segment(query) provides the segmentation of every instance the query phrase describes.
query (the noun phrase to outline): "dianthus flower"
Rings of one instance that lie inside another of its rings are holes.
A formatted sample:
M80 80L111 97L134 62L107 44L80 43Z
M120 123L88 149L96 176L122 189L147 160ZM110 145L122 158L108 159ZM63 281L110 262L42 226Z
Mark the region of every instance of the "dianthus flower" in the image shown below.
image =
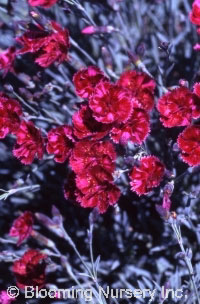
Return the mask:
M200 125L194 125L187 127L179 136L177 142L179 147L181 151L181 156L182 160L188 164L190 166L196 166L200 165Z
M22 244L21 243L31 235L33 223L34 222L32 213L28 211L26 211L19 217L15 220L10 230L9 235L13 237L18 237L18 241L17 244L18 246Z
M79 174L91 167L96 165L100 165L101 166L106 170L112 174L115 168L116 153L113 144L108 141L103 142L84 140L86 141L81 141L77 143L76 144L70 159L70 165L73 170L76 174Z
M94 118L98 121L104 123L109 124L115 122L121 123L122 122L126 122L130 116L132 112L133 106L132 98L128 90L122 88L116 85L112 84L108 82L100 82L95 88L94 92L89 101L89 105L93 113Z
M22 110L20 104L15 100L2 93L0 93L0 138L5 138L6 135L10 133L14 133L19 127L20 123L20 117L22 114Z
M28 0L29 4L29 5L34 6L41 6L45 8L49 8L55 4L58 0Z
M13 69L14 63L14 61L16 56L15 47L11 47L6 50L1 52L0 53L0 69L1 71L2 69L4 77L8 72L14 72L14 67Z
M137 193L139 196L145 194L149 193L152 189L152 188L157 187L160 183L164 175L165 168L161 161L156 157L154 156L146 156L148 157L143 157L140 161L139 165L134 166L130 174L131 183L131 190Z
M3 291L5 290L1 291L0 292L0 303L3 304L11 304L11 302L17 300L14 298L10 297L7 293L7 291Z
M60 25L53 21L50 22L51 30L49 31L45 30L45 28L41 28L39 25L37 30L29 30L22 35L22 36L17 38L17 40L23 47L18 52L18 54L22 54L30 52L35 53L36 57L35 63L36 61L40 66L44 67L48 67L50 65L54 62L60 63L68 59L69 39L69 33L67 29L62 29Z
M17 282L17 286L22 289L23 289L27 286L29 286L38 287L39 289L43 287L45 283L45 271L46 265L45 260L47 257L46 255L42 253L37 250L29 249L22 257L22 258L14 262L13 267L12 269L15 275Z
M160 119L164 126L169 128L177 126L186 126L190 124L192 120L192 118L197 118L198 115L197 110L196 99L193 93L189 91L190 90L185 87L181 87L179 88L172 90L174 91L169 92L161 97L158 102L157 108L160 113Z
M134 70L124 72L120 77L120 78L117 83L118 85L128 89L130 90L134 98L134 107L136 107L149 111L154 107L154 90L156 85L154 80L151 78L146 74L142 72L138 72Z
M113 176L109 172L104 170L101 166L94 166L83 172L77 175L76 180L76 185L79 191L77 196L77 200L83 208L91 208L98 207L99 213L103 213L107 210L110 205L114 205L118 200L120 196L120 190L114 185L113 180Z
M73 120L74 134L78 139L90 138L94 140L95 139L101 139L106 136L109 132L111 128L112 127L108 124L103 124L95 120L93 116L92 117L92 112L90 108L89 107L84 105L85 106L82 106L80 110L75 113L74 114L72 120Z
M193 3L192 7L192 11L190 13L190 21L194 24L198 26L200 26L200 2L199 0L195 0Z
M94 66L89 66L89 67L81 69L74 75L73 80L75 86L76 94L82 98L89 98L93 93L94 89L99 82L102 81L108 81L108 79L104 74L98 67Z
M63 125L50 130L48 133L48 135L47 152L50 154L54 154L55 156L54 158L56 162L62 163L66 161L66 160L70 155L74 145L74 140L72 132L72 128L71 126Z
M18 130L16 130L15 134L17 137L17 143L15 146L13 150L13 155L19 159L23 164L31 164L37 155L38 159L42 159L44 151L44 141L41 134L40 130L36 128L32 122L30 121L22 121Z
M145 140L149 133L150 129L150 126L149 117L145 110L139 109L134 109L134 110L131 116L126 123L113 128L111 132L111 137L115 143L127 144L128 141L130 141L137 144L140 144Z

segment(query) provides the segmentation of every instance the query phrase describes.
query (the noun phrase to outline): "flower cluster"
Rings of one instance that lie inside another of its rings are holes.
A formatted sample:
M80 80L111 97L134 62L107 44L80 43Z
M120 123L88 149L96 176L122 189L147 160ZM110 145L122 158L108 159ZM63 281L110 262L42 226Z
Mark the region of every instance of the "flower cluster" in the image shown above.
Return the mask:
M1 92L0 95L0 138L5 138L8 134L12 134L16 136L17 140L16 144L13 150L13 155L20 159L23 164L31 164L36 156L40 159L42 159L44 151L44 140L39 129L37 129L31 121L21 120L23 114L22 109L20 105L17 100L11 98L5 94Z
M74 174L70 176L71 184L65 184L65 198L72 198L83 207L97 207L100 213L105 212L109 206L115 204L120 196L120 191L114 182L117 156L114 144L127 145L129 141L140 146L149 134L150 128L149 112L153 109L155 82L147 74L135 71L127 71L123 73L117 83L110 82L107 76L96 66L91 66L83 68L75 74L73 78L76 94L80 97L87 100L72 117L73 126L63 125L50 129L45 140L40 131L31 121L20 120L21 111L19 104L12 100L12 105L18 108L6 112L7 126L2 119L2 124L3 136L12 132L12 127L17 140L12 153L24 164L31 164L35 158L42 159L44 154L46 143L46 151L54 156L54 161L62 163L69 159L69 164ZM56 33L50 33L39 28L35 33L29 31L17 40L23 44L20 53L32 52L38 55L36 61L46 57L41 57L41 51L63 37L57 24L50 23ZM31 234L31 226L25 225L27 216L23 215L14 225L10 235L19 237L18 245ZM151 186L146 186L145 190L137 190L137 194L147 193L149 189L158 184L156 174ZM2 99L8 100L2 94ZM17 125L13 126L15 119ZM44 65L49 61L49 56ZM11 119L12 115L17 117ZM146 174L146 184L148 178ZM57 50L57 44L54 49ZM110 139L105 136L109 135ZM6 130L3 129L6 125Z
M77 142L74 149L70 159L70 165L72 169L76 174L75 178L76 182L77 191L75 191L76 199L80 203L82 207L97 207L100 213L102 213L106 211L109 205L116 203L120 195L119 189L114 185L112 173L114 172L115 168L116 155L114 147L109 141L93 141L86 140Z
M70 180L65 186L65 197L74 199L83 207L97 207L100 213L105 212L109 205L116 203L120 196L120 191L116 186L113 179L116 159L116 153L113 144L109 141L103 138L109 134L114 143L126 145L130 141L139 145L143 143L150 131L149 112L153 108L154 102L154 94L155 84L154 80L144 73L133 71L124 72L117 83L111 83L101 70L94 66L90 66L79 71L74 75L73 79L77 95L84 99L88 99L88 103L81 106L80 110L73 114L73 131L76 142L71 154L69 163L75 174L71 175Z
M69 39L69 33L67 29L62 29L60 25L53 21L48 24L48 28L43 27L40 25L38 25L36 30L28 30L21 36L17 38L17 41L23 46L16 54L34 53L36 57L35 62L39 64L39 65L43 67L47 67L53 63L56 62L60 63L68 59Z
M185 87L180 87L173 90L167 93L161 97L158 101L157 108L160 114L160 120L164 126L170 128L174 127L187 126L187 127L179 136L177 142L179 147L181 151L181 157L184 162L191 166L196 166L200 165L200 155L199 144L200 140L199 125L192 125L193 119L197 119L200 118L200 83L195 83L192 91Z

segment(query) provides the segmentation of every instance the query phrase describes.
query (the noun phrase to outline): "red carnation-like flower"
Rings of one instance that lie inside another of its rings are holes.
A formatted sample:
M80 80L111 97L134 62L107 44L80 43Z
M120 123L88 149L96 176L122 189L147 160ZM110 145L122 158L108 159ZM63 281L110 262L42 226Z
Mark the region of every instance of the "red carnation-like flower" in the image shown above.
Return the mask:
M69 33L67 29L63 30L60 25L53 21L50 23L52 31L50 32L38 26L38 29L35 31L28 30L23 36L17 38L17 40L23 47L18 52L18 54L22 54L30 52L36 54L36 58L35 62L37 62L40 66L44 67L48 67L50 65L54 62L60 63L68 59L69 39Z
M4 70L3 74L5 77L7 73L10 72L14 72L14 61L16 56L15 47L11 47L6 50L2 52L0 52L0 70Z
M156 85L154 80L151 78L146 74L142 72L138 72L134 70L124 72L120 77L120 78L117 83L118 85L128 89L130 90L134 98L134 107L140 108L150 112L154 106L154 90Z
M10 133L15 133L15 131L19 128L20 122L20 117L22 114L22 110L20 104L15 100L2 93L0 93L0 138L5 138L6 135Z
M45 8L49 8L55 4L58 0L28 0L28 1L31 6L41 6Z
M16 299L9 296L7 292L7 291L2 290L1 292L0 290L0 303L3 304L11 304L11 302L16 300Z
M190 21L194 24L198 26L200 26L200 2L199 0L195 0L193 3L192 7L192 11L190 13Z
M89 98L93 93L94 89L99 82L102 81L108 81L108 79L104 74L98 67L94 66L90 66L86 68L84 68L79 71L74 75L73 80L75 86L76 92L76 94L82 98Z
M114 147L111 143L107 141L103 142L91 141L87 140L89 141L84 140L86 141L81 141L77 143L76 144L70 159L70 165L74 172L78 174L79 174L91 167L98 165L102 166L104 169L111 173L113 172L115 168L116 154Z
M112 176L109 172L104 170L101 166L94 166L83 172L77 176L76 180L76 184L79 191L77 194L77 200L83 208L92 208L97 207L100 213L104 213L110 205L114 205L118 200L120 196L120 190L114 185Z
M139 196L145 194L149 193L152 189L152 188L157 187L160 183L164 175L165 168L163 164L157 157L153 156L146 156L148 157L143 157L140 161L139 165L134 167L130 174L131 183L131 190L137 193Z
M50 154L54 154L55 156L55 161L61 163L65 162L66 160L70 155L74 145L74 140L72 132L72 127L70 126L64 125L55 128L49 131L48 134L47 152Z
M74 131L74 135L79 139L90 138L94 140L97 139L101 139L106 136L109 132L111 128L112 127L108 124L103 124L95 120L93 116L92 117L92 112L90 108L89 107L84 105L84 106L80 107L82 108L74 114L72 119L73 121Z
M181 156L182 160L188 164L190 166L196 166L200 165L200 125L194 125L187 127L179 136L177 142L179 147L181 151Z
M13 268L12 269L16 277L17 282L17 286L22 289L23 289L27 286L29 286L38 287L39 289L43 287L45 283L45 271L46 265L45 260L47 257L45 254L41 253L37 250L30 249L24 254L22 258L14 262Z
M177 126L186 126L190 124L192 120L193 117L197 118L197 107L195 97L193 93L189 91L186 87L182 87L178 88L173 90L174 91L169 92L161 97L158 102L157 108L161 115L160 119L164 126L169 128Z
M28 211L26 211L19 217L15 220L10 230L9 235L13 237L18 237L17 247L18 246L22 244L21 243L31 235L33 223L34 222L32 213Z
M122 122L126 122L130 116L132 112L133 106L132 98L128 90L122 88L116 85L112 84L108 82L100 82L95 88L94 92L89 101L89 105L93 113L94 118L98 121L104 123L109 124L115 122L121 123Z
M126 123L113 128L111 132L111 137L115 143L127 144L128 141L130 141L137 144L141 144L146 138L148 136L150 129L149 115L143 110L139 109L134 109L133 113L129 119Z
M22 121L19 128L15 133L17 137L17 143L14 148L13 153L13 155L17 157L23 164L31 164L37 155L38 159L42 159L44 151L44 141L41 135L41 133L39 129L37 129L31 121Z

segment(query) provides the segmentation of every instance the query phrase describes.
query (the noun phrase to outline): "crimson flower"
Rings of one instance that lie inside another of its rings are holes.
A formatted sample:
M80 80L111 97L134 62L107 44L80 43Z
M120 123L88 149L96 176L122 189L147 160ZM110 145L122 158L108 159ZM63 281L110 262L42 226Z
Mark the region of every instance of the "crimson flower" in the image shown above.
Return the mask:
M110 205L114 205L118 200L120 196L120 190L114 185L112 176L109 172L104 170L105 169L98 165L89 168L88 170L84 171L80 174L77 175L76 180L76 185L79 191L77 194L77 200L83 208L93 208L97 206L99 213L103 213L107 210Z
M48 8L54 5L58 0L28 0L29 4L29 5L34 6L41 6L45 8Z
M161 115L160 119L164 126L169 128L177 126L186 126L190 124L192 120L192 118L197 118L199 113L197 113L196 97L195 97L193 93L189 91L186 87L182 87L178 88L173 90L174 91L169 92L161 97L158 102L157 108Z
M111 128L112 127L108 124L103 124L95 120L93 116L92 117L92 112L90 108L89 107L84 105L84 106L80 107L82 108L74 114L72 119L73 121L74 131L74 135L79 139L90 138L94 140L95 139L101 139L106 136L109 132Z
M11 302L16 300L16 299L11 297L6 293L8 292L3 290L1 291L0 292L0 303L3 304L11 304Z
M199 0L195 0L193 3L192 7L192 11L190 13L190 21L194 24L198 26L200 26L200 2Z
M34 222L32 213L28 211L26 211L19 217L15 220L10 230L9 235L13 237L18 237L17 247L18 246L22 244L21 243L31 235L33 223Z
M102 81L108 81L108 79L104 74L98 67L94 66L89 66L89 67L81 69L74 75L73 80L75 86L76 94L82 98L89 98L93 93L94 89L99 82Z
M91 141L87 140L83 141L77 142L73 150L73 152L70 159L70 165L73 170L76 174L79 174L91 167L98 165L102 166L104 169L111 173L113 173L115 167L116 153L113 145L108 141L103 142L97 141Z
M61 163L65 162L66 160L70 155L74 145L74 140L72 132L72 128L71 126L63 125L50 130L48 133L48 135L47 152L50 154L54 154L55 156L55 161Z
M150 126L149 117L145 110L139 109L134 109L134 110L131 116L126 123L113 128L111 131L111 137L115 143L127 144L128 141L130 141L137 144L140 144L145 140L149 133L150 129Z
M154 107L154 90L156 85L154 80L151 78L146 74L142 72L138 72L134 70L130 70L125 72L121 74L120 78L117 83L118 85L130 90L134 98L134 107L136 107L149 111Z
M196 166L200 165L200 125L192 125L184 129L184 131L180 134L178 138L177 143L181 151L181 156L182 160L188 164L190 166Z
M89 101L89 105L93 113L94 118L98 121L104 123L109 124L115 122L121 123L122 122L126 122L130 116L132 112L133 107L132 98L128 90L122 88L116 85L112 84L108 82L101 82L95 87L94 92Z
M14 148L13 151L13 155L17 157L23 164L31 164L37 155L38 159L42 159L44 151L44 141L41 134L40 130L36 128L32 122L30 121L22 121L18 130L16 130L15 134L17 137L17 143Z
M14 72L14 67L13 69L14 63L14 61L16 56L15 47L11 47L6 50L1 52L0 53L0 70L2 70L4 71L3 75L5 76L8 72Z
M20 104L15 100L2 93L0 93L0 138L5 138L6 135L10 133L15 133L15 131L19 128L20 122L20 117L22 114L22 110Z
M165 168L163 164L157 157L153 156L146 156L148 157L143 157L140 161L139 165L134 166L130 174L131 183L131 190L137 193L139 196L145 194L149 193L152 189L152 188L157 187L160 183L164 175Z
M45 260L47 256L44 254L39 252L38 250L30 249L22 256L22 258L14 262L13 267L12 269L16 278L17 282L17 286L22 289L23 289L27 286L29 286L38 287L39 289L43 287L45 283L45 271L46 265Z
M36 57L35 63L36 62L43 67L47 67L53 63L56 62L60 63L68 59L69 39L69 33L67 29L63 30L60 25L53 21L50 22L51 31L46 30L39 25L37 31L29 30L22 35L22 36L17 38L17 40L23 47L18 52L18 54L22 54L30 52L35 53Z

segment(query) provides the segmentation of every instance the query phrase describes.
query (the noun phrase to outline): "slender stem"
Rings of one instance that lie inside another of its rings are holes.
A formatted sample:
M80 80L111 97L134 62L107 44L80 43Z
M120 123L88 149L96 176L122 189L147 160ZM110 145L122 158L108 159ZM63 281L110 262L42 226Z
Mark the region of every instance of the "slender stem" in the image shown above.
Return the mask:
M76 246L72 239L71 239L64 229L63 227L63 232L65 240L69 243L79 258L85 268L91 277L91 278L95 279L93 277L93 275L91 271L83 259Z
M93 224L90 225L89 236L89 241L90 255L92 266L93 275L96 279L96 274L94 264L93 249Z
M96 63L94 59L83 49L79 46L73 38L70 38L71 45L72 45L80 51L91 63L95 65Z
M4 192L1 196L0 194L0 199L4 199L5 200L11 195L16 193L17 192L25 191L29 190L33 190L41 187L40 186L39 184L35 185L27 186L16 188L17 189L12 189L8 190L0 189L0 191Z
M38 115L38 111L36 110L31 106L20 96L14 91L12 91L15 96L20 100L22 104L28 108L30 109L28 110L30 110L37 115Z
M191 282L197 299L198 304L200 304L200 299L197 287L195 281L194 273L193 268L191 261L191 260L188 256L186 251L183 245L182 237L180 227L179 225L178 227L176 223L172 223L171 226L173 230L174 231L182 253L183 253L184 257L184 260L188 269L190 277Z
M52 119L43 117L41 116L38 117L34 116L28 116L28 119L34 120L38 120L51 123L59 125L61 124L56 121Z

